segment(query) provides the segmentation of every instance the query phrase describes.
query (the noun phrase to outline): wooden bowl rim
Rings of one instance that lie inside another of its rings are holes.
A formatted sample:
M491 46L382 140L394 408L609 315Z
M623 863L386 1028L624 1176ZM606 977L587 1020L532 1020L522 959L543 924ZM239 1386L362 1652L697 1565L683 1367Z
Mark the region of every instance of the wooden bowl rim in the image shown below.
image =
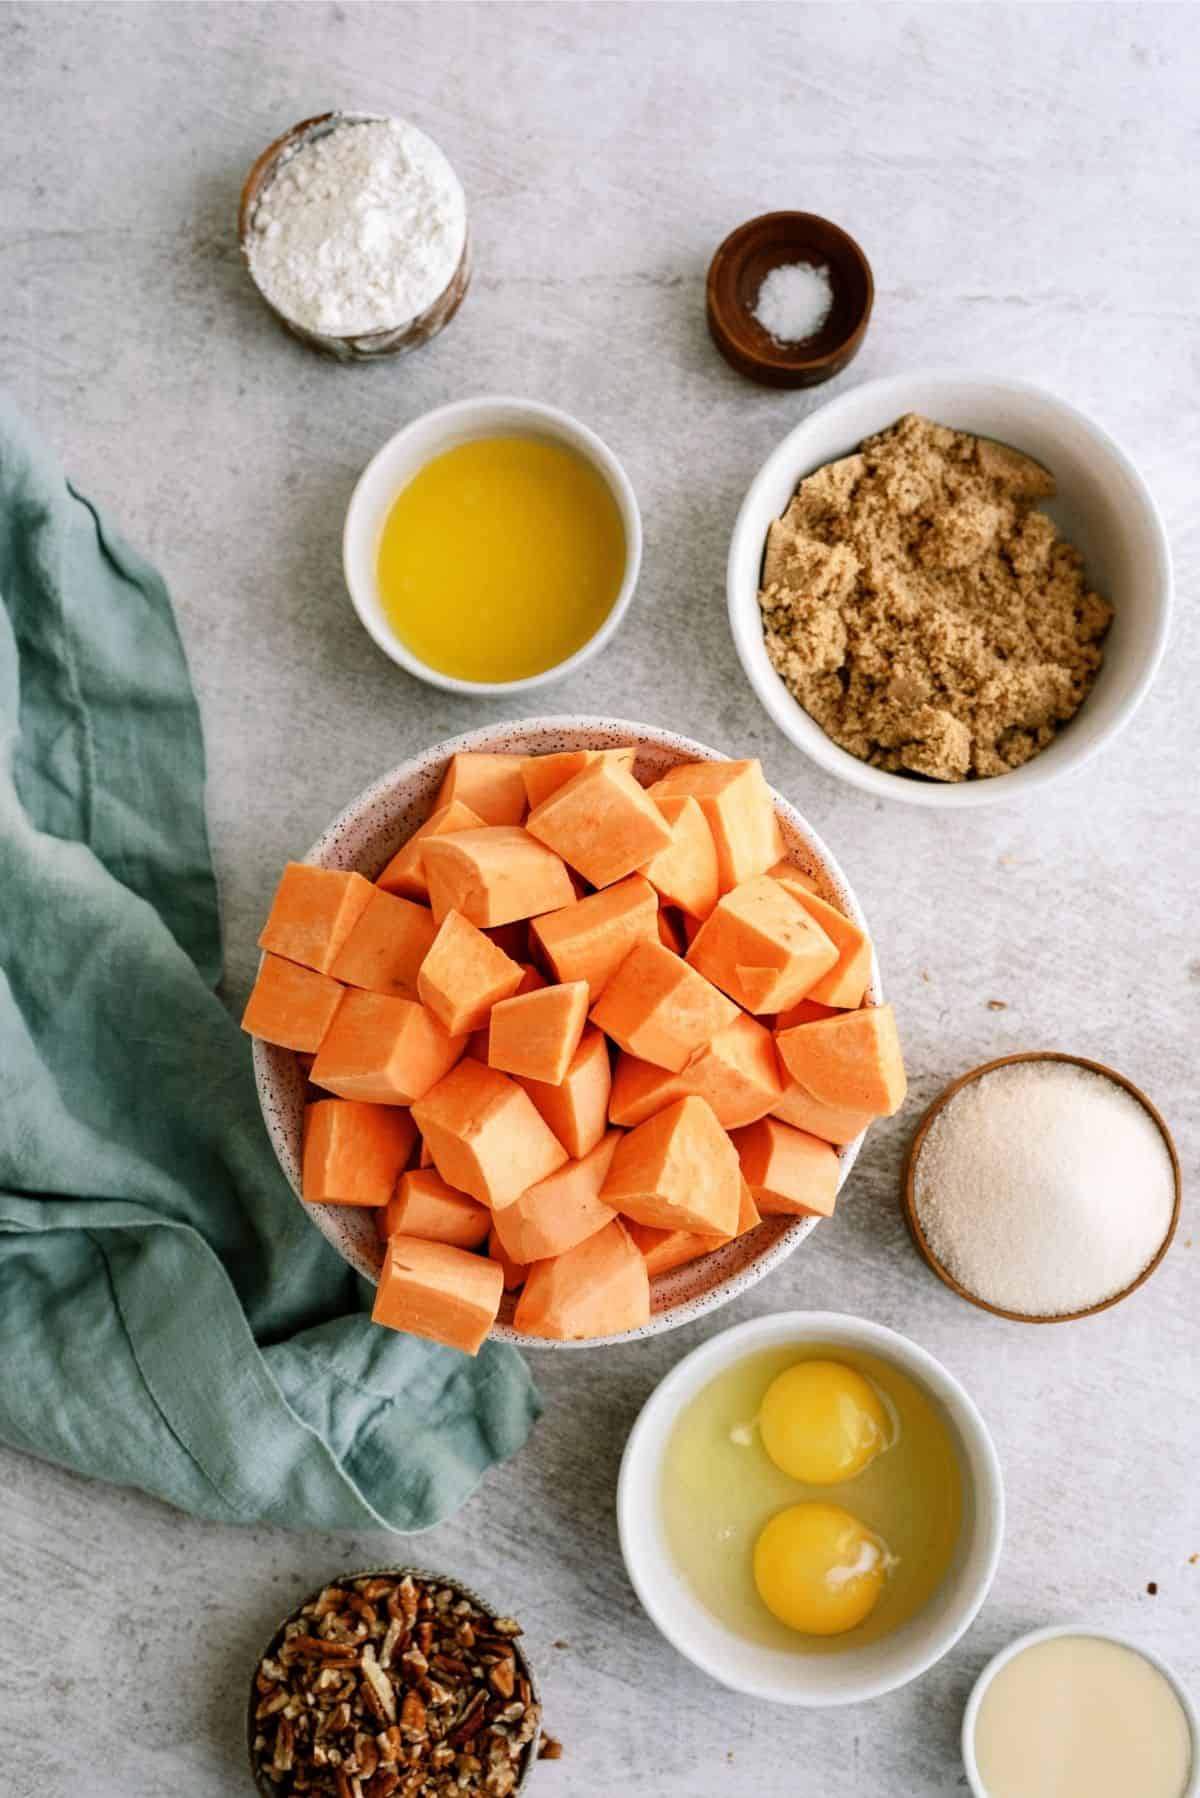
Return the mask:
M783 209L760 214L735 227L718 246L710 262L706 279L706 309L710 329L724 351L732 350L743 373L753 368L778 376L790 373L814 374L827 369L832 376L858 351L872 316L875 293L873 272L868 258L857 240L835 221L816 213ZM804 228L814 226L836 238L859 267L865 281L865 302L854 328L829 349L814 355L781 353L768 358L729 332L717 301L718 283L726 263L768 229L785 223L794 228L797 243L804 241Z
M905 1219L914 1243L927 1265L952 1292L978 1308L1009 1321L1032 1324L1054 1324L1092 1317L1117 1305L1145 1283L1160 1265L1174 1239L1182 1207L1182 1170L1172 1134L1157 1107L1137 1085L1112 1067L1091 1059L1057 1051L1041 1050L1012 1053L980 1065L951 1083L927 1109L918 1126L905 1162L902 1202ZM1130 1284L1097 1304L1071 1312L1051 1314L1027 1314L998 1307L964 1287L934 1255L921 1225L915 1200L915 1179L920 1154L931 1124L964 1087L1004 1066L1035 1061L1055 1061L1073 1065L1108 1078L1138 1101L1156 1124L1171 1160L1174 1183L1174 1201L1169 1225L1155 1256Z
M447 1587L470 1601L491 1618L503 1615L475 1590L457 1578L409 1565L347 1571L328 1579L298 1602L276 1627L254 1664L247 1707L247 1744L253 1785L264 1798L278 1798L278 1788L261 1776L253 1745L258 1729L254 1714L259 1696L255 1682L259 1669L288 1625L329 1586L343 1586L359 1579L384 1578L400 1580L407 1576L429 1587ZM513 1790L514 1797L524 1788L530 1771L537 1760L542 1731L541 1719L526 1749L517 1783ZM529 1682L533 1704L542 1705L535 1674L519 1638L511 1638L514 1652L521 1670Z

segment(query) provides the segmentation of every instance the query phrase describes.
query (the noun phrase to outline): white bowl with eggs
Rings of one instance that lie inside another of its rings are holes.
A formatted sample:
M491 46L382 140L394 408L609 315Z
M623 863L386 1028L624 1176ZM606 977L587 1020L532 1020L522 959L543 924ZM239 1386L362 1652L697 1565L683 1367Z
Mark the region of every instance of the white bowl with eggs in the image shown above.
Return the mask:
M442 689L466 695L509 695L530 691L572 674L602 650L614 636L631 603L639 575L642 551L642 527L636 496L624 468L606 443L578 419L554 407L513 397L487 396L454 402L419 416L388 440L373 457L357 482L347 510L343 533L343 566L348 593L363 626L382 651L411 674ZM563 446L592 467L606 484L616 506L624 536L624 565L620 584L609 609L594 632L574 653L539 672L509 680L465 680L430 665L403 642L389 618L379 589L378 558L383 529L397 497L432 460L468 442L505 437L530 438Z
M373 879L428 815L451 755L462 752L550 753L636 744L638 775L649 780L680 762L727 759L694 740L655 727L596 717L552 716L486 727L433 746L380 777L346 806L302 859L317 866L353 870ZM514 1294L506 1294L492 1336L538 1352L583 1351L661 1333L694 1320L745 1292L798 1248L817 1225L816 1217L766 1217L755 1230L694 1261L652 1279L650 1321L633 1331L577 1342L528 1337L513 1326ZM302 1145L307 1076L294 1052L255 1039L253 1061L260 1105L272 1147L298 1201L302 1203ZM820 837L788 802L775 793L774 801L788 859L814 877L821 894L869 933L869 927L842 870ZM378 1280L384 1252L370 1210L343 1205L305 1204L306 1215L355 1271L373 1283ZM840 1192L850 1174L865 1137L866 1132L838 1149ZM875 956L865 1002L882 1005L885 996Z
M809 1708L833 1707L873 1699L916 1678L946 1654L975 1618L992 1583L1001 1551L1005 1508L1001 1469L989 1432L972 1400L946 1368L917 1344L880 1324L838 1313L786 1312L754 1319L717 1335L684 1358L652 1393L631 1431L621 1464L617 1501L618 1528L626 1568L639 1600L658 1629L681 1654L725 1686L761 1700ZM697 1395L726 1370L764 1350L818 1344L868 1355L895 1368L928 1402L952 1444L961 1484L961 1521L946 1571L925 1603L900 1626L876 1639L827 1653L769 1646L722 1621L699 1597L678 1568L666 1535L663 1496L668 1449L677 1422Z
M728 557L726 583L729 620L738 655L755 694L780 730L823 769L876 798L951 810L1026 798L1036 789L1077 770L1120 732L1134 715L1154 677L1167 641L1172 592L1171 561L1166 531L1153 497L1132 460L1100 425L1056 395L1025 381L931 372L886 377L852 389L811 413L782 440L753 479L735 523ZM819 468L856 450L864 438L885 430L908 412L1012 447L1045 466L1057 481L1057 497L1042 504L1062 533L1083 552L1089 583L1113 604L1114 614L1096 683L1078 712L1040 753L1014 770L991 777L952 782L928 780L873 767L837 745L792 695L768 658L758 597L768 528L785 510L800 482Z

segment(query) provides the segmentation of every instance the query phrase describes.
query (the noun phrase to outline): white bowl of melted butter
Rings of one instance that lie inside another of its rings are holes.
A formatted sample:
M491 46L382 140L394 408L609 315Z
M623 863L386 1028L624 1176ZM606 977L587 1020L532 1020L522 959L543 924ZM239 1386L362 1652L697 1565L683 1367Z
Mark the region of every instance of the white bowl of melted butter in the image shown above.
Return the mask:
M1195 1798L1200 1788L1200 1724L1194 1704L1169 1667L1156 1655L1119 1634L1084 1623L1044 1628L1017 1639L989 1662L976 1682L963 1719L963 1758L974 1798Z
M727 1687L761 1699L798 1706L825 1707L870 1700L919 1676L955 1644L984 1601L998 1562L1005 1515L1001 1474L992 1440L972 1400L948 1371L916 1344L883 1326L841 1314L790 1312L756 1319L720 1334L684 1358L651 1395L627 1441L618 1488L618 1528L630 1581L652 1621L679 1652ZM826 1405L785 1415L783 1452L769 1397L795 1369L813 1364L830 1372L839 1386ZM828 1419L857 1408L847 1385L861 1387L870 1416L829 1433Z

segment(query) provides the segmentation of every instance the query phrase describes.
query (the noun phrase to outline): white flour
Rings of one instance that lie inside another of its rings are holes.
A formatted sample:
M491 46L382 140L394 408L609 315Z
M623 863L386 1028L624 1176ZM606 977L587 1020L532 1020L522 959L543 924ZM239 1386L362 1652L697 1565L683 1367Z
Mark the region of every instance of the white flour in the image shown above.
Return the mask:
M435 302L449 284L464 250L467 211L462 188L446 156L430 138L405 120L344 123L296 151L280 168L265 190L255 212L248 252L253 275L271 302L299 326L331 335L356 335L405 325Z

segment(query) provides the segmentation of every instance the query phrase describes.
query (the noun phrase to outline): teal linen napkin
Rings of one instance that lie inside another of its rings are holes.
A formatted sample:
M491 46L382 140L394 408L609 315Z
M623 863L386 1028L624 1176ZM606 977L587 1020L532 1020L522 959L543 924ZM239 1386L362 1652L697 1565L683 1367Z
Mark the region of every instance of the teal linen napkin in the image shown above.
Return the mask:
M203 813L204 755L200 724L165 584L66 481L4 395L0 401L0 1440L85 1474L145 1490L207 1518L318 1528L424 1529L463 1501L488 1465L520 1448L540 1408L525 1365L511 1348L487 1343L476 1360L371 1325L363 1288L303 1215L277 1167L258 1112L247 1042L213 991L221 969L220 923Z

